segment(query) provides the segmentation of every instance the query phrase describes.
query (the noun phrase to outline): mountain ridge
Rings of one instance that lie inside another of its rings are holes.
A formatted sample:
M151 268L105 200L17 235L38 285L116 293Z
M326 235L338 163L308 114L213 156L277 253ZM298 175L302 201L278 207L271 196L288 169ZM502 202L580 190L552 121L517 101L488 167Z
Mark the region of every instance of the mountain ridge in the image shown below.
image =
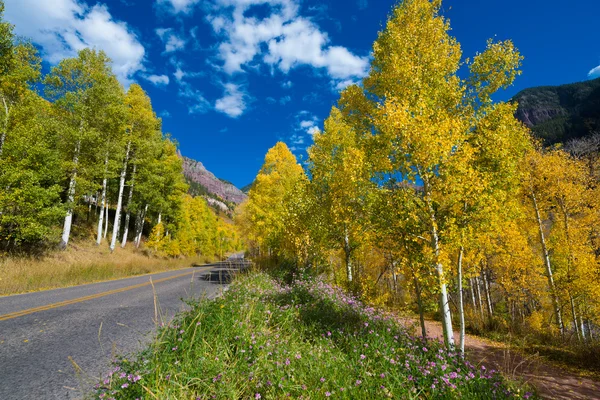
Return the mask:
M511 100L519 103L515 116L532 130L535 135L543 140L545 145L551 145L557 143L565 143L573 139L577 139L588 136L596 132L600 132L600 78L556 86L541 86L525 89L516 94Z
M181 155L183 162L183 171L186 181L190 186L190 194L197 196L203 196L211 199L210 204L223 209L225 207L231 209L242 202L247 198L246 194L230 182L217 177L205 167L202 162Z

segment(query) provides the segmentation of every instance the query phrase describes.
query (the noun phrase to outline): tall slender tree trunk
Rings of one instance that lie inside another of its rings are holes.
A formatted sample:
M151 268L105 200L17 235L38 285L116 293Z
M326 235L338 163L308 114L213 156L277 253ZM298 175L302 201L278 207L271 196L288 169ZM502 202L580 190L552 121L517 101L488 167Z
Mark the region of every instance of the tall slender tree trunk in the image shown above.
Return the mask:
M474 310L475 313L477 310L476 304L475 289L473 281L475 279L471 278L469 280L471 297L473 310Z
M554 281L552 267L547 246L543 229L543 226L537 201L534 191L531 188L531 196L536 215L541 245L542 245L543 255L548 282L550 289L551 295L558 327L561 334L564 338L564 328L558 296Z
M348 233L347 228L345 228L344 235L344 247L345 261L347 273L347 278L350 283L353 281L353 274L352 267L351 252Z
M4 123L1 134L0 135L0 157L2 156L3 148L6 138L6 134L8 129L9 115L9 109L8 105L4 96L2 96L2 99L5 110L5 114Z
M131 144L130 140L127 145L126 153L123 168L121 172L120 179L120 183L117 203L114 221L113 230L113 234L111 238L110 251L113 252L116 246L120 225L121 210L123 201L123 195L124 189L130 149Z
M482 269L482 277L484 285L485 294L488 313L490 320L492 319L493 315L493 304L492 304L490 288L489 279L487 269Z
M139 248L141 241L145 219L146 214L148 209L148 204L146 204L144 210L141 214L139 229L136 236L135 240L135 244L136 248Z
M464 247L462 245L459 250L458 263L458 303L460 323L459 342L459 349L460 353L464 355L465 335L465 323L464 308L463 297L462 268L464 251Z
M100 245L102 240L102 236L104 217L104 210L106 206L106 196L107 184L108 162L108 153L105 158L105 168L103 182L101 198L100 217L98 222L97 235L97 239L96 241L97 245Z
M585 343L586 339L586 336L584 320L582 314L581 310L581 306L580 305L579 312L579 322L581 333L582 339Z
M440 308L442 316L442 325L444 329L444 340L446 345L449 350L453 350L455 346L449 301L443 266L440 260L440 255L441 251L440 246L437 227L437 221L435 216L435 212L431 203L430 195L428 187L426 187L426 200L429 212L430 226L432 237L432 245L435 257L435 267L438 277L440 288ZM428 186L426 182L424 183Z
M573 323L574 328L577 336L578 341L581 342L582 340L581 332L580 331L580 327L578 323L578 317L576 312L576 308L575 301L572 295L569 292L569 296L571 308Z
M124 230L121 247L123 248L126 246L129 227L130 221L130 211L133 194L134 187L134 183L136 172L137 165L134 163L131 179L130 189L127 202L126 209L127 210L126 214Z
M67 201L68 207L66 215L64 220L62 236L61 241L61 248L65 249L68 245L72 223L73 215L73 208L76 185L77 168L78 164L81 142L79 139L76 144L73 160L74 167L70 178L68 191L67 196Z
M108 230L109 214L109 205L108 201L106 201L105 212L105 223L103 237L105 240L107 237Z
M482 298L481 293L482 290L481 287L482 286L479 277L475 277L476 287L477 291L477 295L479 306L479 310L482 323L483 322L485 322L484 319L484 310Z

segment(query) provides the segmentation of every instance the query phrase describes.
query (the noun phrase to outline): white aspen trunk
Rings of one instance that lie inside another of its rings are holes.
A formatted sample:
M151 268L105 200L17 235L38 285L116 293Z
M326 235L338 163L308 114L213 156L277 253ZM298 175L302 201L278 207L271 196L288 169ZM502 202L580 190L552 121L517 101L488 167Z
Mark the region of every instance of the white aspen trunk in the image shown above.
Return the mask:
M432 246L434 250L435 258L435 267L438 277L440 288L440 303L442 318L442 325L444 329L444 340L446 345L449 350L453 350L455 346L453 332L447 287L445 280L443 266L440 261L440 247L437 229L437 223L434 210L429 197L430 195L428 188L426 187L426 199L429 212L430 224L432 239Z
M488 310L488 314L490 318L491 319L493 315L493 305L491 299L489 280L488 278L487 271L483 270L482 273L482 277L484 285L487 306Z
M97 245L100 245L102 240L102 236L104 217L104 210L106 206L106 195L107 185L108 153L105 158L105 167L103 183L102 190L101 205L98 225L97 232L97 242L96 240Z
M482 298L481 293L482 289L481 288L481 280L479 277L475 277L476 286L477 292L477 296L479 305L479 309L482 322L483 320L484 322L484 311Z
M136 236L135 243L136 248L139 248L141 241L142 234L145 221L145 217L148 209L148 204L146 204L143 212L141 216L139 231Z
M120 217L123 199L123 195L125 183L127 167L128 163L131 142L128 142L126 152L123 168L121 172L119 190L117 203L114 221L113 230L113 234L111 238L110 251L113 252L116 246L120 226Z
M350 247L348 234L347 229L345 229L344 236L344 245L345 261L347 272L347 276L348 282L352 282L353 280L352 265Z
M105 223L103 237L105 240L107 237L108 230L109 214L109 205L108 201L106 201L105 212Z
M74 167L71 176L68 189L67 200L68 206L67 213L65 217L62 236L61 241L61 248L65 249L67 246L69 241L73 215L73 207L76 185L77 168L81 143L79 139L76 145L73 159Z
M570 302L573 321L573 323L576 333L578 341L581 342L582 338L579 325L578 322L578 317L577 317L575 301L572 295L569 293Z
M459 350L462 355L464 355L465 335L465 319L464 312L463 295L462 272L462 265L463 261L464 249L462 245L460 248L458 260L458 303L460 323L459 331Z
M6 100L4 96L2 96L2 99L5 110L5 115L4 124L1 135L0 136L0 157L2 156L3 148L5 141L6 137L6 133L8 129L9 112L9 108L7 104Z
M134 183L137 165L134 163L132 173L130 189L129 193L126 207L127 211L126 214L124 230L121 246L123 248L126 246L130 220L130 210L132 199L134 187Z
M469 280L471 296L472 304L474 312L478 311L477 310L476 303L475 290L473 282L473 278L470 278Z
M552 268L543 230L543 226L535 194L532 188L531 190L531 195L538 225L540 240L542 246L544 262L545 264L547 277L555 312L558 327L561 334L564 338L564 327L557 293L554 281Z
M584 320L582 315L581 308L580 306L579 313L579 322L582 339L585 343L586 340L586 336Z
M162 220L162 212L159 212L157 224L160 224Z

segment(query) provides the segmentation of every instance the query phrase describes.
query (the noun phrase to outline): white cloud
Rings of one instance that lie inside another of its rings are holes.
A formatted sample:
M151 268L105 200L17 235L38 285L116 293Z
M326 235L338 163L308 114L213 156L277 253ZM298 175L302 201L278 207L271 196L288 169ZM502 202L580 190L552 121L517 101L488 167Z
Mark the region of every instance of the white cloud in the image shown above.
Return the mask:
M299 121L298 126L295 130L297 131L301 131L308 135L312 136L320 131L317 125L318 121L318 118L307 111L300 111L296 117Z
M279 99L281 105L284 105L288 103L292 100L290 96L285 96L281 98L280 97L280 101Z
M175 72L173 74L177 81L182 81L182 80L185 76L186 75L180 67L177 67Z
M215 106L215 110L225 114L232 118L236 118L242 115L246 108L246 102L247 94L242 90L240 86L232 83L228 83L224 85L225 92L224 96L216 101Z
M596 67L589 71L588 76L589 79L593 79L598 78L600 77L600 65Z
M125 87L131 83L136 72L143 70L145 51L135 35L126 23L114 20L107 7L99 4L89 8L82 0L58 0L50 1L28 0L5 0L5 19L15 25L15 32L19 35L29 38L35 43L41 46L44 58L54 65L64 58L76 56L77 52L87 47L105 51L113 62L113 71Z
M200 0L157 0L157 4L165 8L170 12L174 14L183 13L187 14L191 12L196 4L200 2Z
M222 63L222 69L229 74L242 72L256 62L261 62L284 73L288 73L293 68L304 65L325 70L334 81L361 78L367 74L369 63L368 57L358 57L343 47L330 45L330 38L312 20L299 15L298 0L215 0L213 11L207 18L217 36L222 40L218 48L218 57ZM260 19L245 15L251 7L258 5L270 5L270 13L264 18Z
M171 116L170 112L167 110L162 110L164 111L160 112L159 116L164 119L165 118L170 118Z
M175 34L171 28L159 28L155 31L165 45L165 53L170 53L175 51L184 49L186 43L185 40Z
M144 78L152 83L156 86L164 86L169 84L169 77L166 75L146 75L148 76L144 76Z
M290 89L293 85L294 84L290 81L286 81L281 84L282 88L286 89Z

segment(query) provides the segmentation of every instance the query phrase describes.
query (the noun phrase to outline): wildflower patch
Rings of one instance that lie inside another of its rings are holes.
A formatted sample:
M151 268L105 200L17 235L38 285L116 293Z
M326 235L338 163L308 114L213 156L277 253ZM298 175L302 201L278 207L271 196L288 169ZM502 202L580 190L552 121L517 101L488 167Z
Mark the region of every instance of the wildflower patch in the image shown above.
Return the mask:
M281 285L264 274L254 274L237 279L220 299L195 302L191 311L178 315L170 325L160 329L156 341L133 361L121 359L101 383L97 385L95 396L102 399L279 399L283 398L312 399L336 398L343 399L374 399L385 398L408 399L497 399L534 398L533 394L505 380L495 371L472 365L456 353L447 351L437 342L411 336L394 316L364 305L360 301L337 288L318 280L300 281L291 286Z

